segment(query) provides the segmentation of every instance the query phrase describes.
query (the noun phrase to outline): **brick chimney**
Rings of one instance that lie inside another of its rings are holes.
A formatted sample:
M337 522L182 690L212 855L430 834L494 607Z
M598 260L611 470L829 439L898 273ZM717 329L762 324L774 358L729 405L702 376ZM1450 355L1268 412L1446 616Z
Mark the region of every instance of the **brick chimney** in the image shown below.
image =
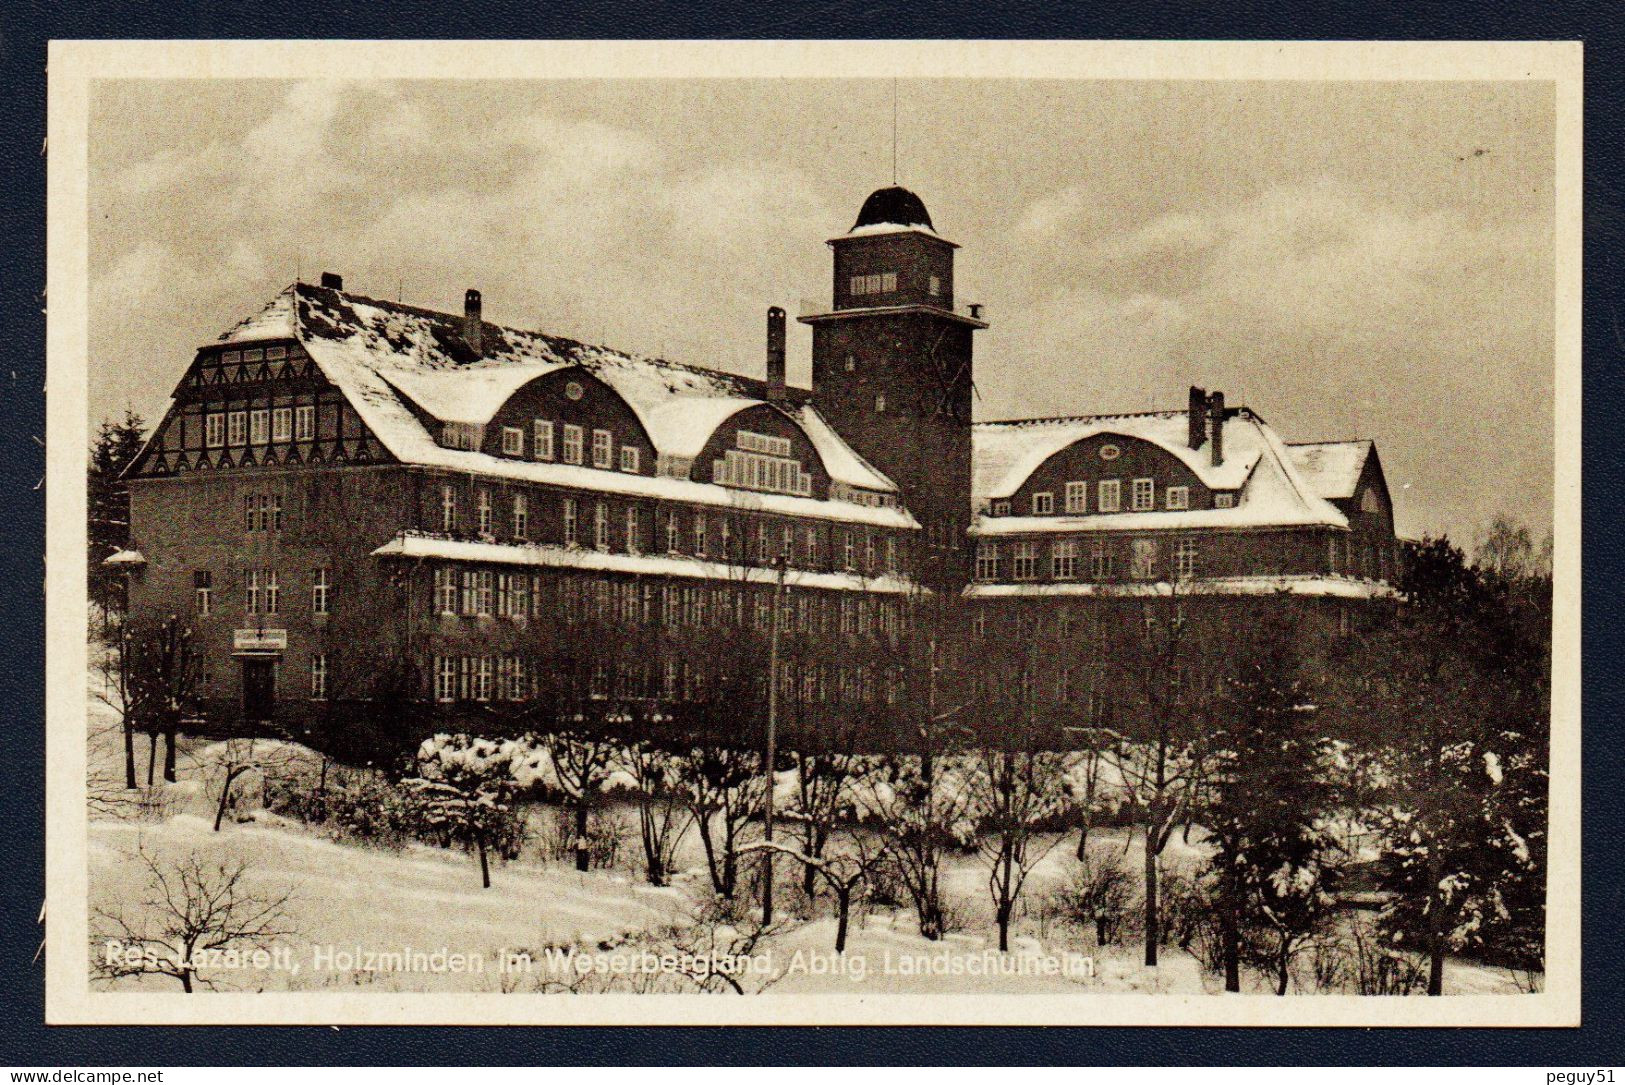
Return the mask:
M1209 430L1211 442L1211 465L1217 467L1223 463L1223 429L1226 413L1223 391L1214 391L1208 397L1208 408Z
M343 291L343 279L341 275L331 272L322 272L320 276L320 287Z
M782 307L769 307L767 314L766 371L767 397L769 401L783 401L786 397L786 312Z
M1205 439L1206 431L1206 391L1199 386L1190 386L1188 400L1188 447L1194 450L1200 448Z
M481 292L476 289L468 289L465 294L465 301L463 325L463 338L476 356L483 356L483 333Z

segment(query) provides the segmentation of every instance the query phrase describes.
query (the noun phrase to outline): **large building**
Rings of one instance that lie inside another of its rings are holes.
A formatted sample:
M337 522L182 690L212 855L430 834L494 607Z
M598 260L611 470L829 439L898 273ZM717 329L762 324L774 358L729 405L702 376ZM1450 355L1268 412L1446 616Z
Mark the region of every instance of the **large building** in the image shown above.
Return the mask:
M386 688L436 713L484 711L565 691L596 700L700 701L756 664L781 590L779 701L788 720L875 714L910 699L910 653L897 645L921 599L954 600L957 644L931 644L930 691L1000 682L977 638L1042 646L1043 674L1021 672L1021 688L1051 706L1101 705L1108 645L1153 620L1148 606L1203 607L1221 625L1283 598L1334 633L1385 588L1397 561L1389 495L1371 442L1287 444L1254 412L1194 388L1183 411L972 423L973 335L987 326L977 306L954 303L954 252L914 193L893 186L870 195L851 230L833 239L833 304L798 317L813 329L812 389L786 386L785 312L768 309L762 380L669 362L484 322L479 291L468 290L460 314L433 311L348 293L337 275L291 286L196 354L148 444L130 469L132 547L112 560L128 568L132 626L178 617L194 631L203 713L224 725L248 717L296 730L340 704L376 703Z

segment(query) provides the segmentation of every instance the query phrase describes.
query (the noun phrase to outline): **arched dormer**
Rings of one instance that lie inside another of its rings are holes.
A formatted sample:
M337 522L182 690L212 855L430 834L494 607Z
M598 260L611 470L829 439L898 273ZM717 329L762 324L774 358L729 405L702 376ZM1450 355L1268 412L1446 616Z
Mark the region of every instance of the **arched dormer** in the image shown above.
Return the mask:
M490 455L538 461L568 463L648 476L655 474L656 452L647 430L635 411L615 390L581 366L569 366L535 378L517 389L492 416L484 431L480 450Z
M1214 495L1185 462L1153 441L1107 431L1082 438L1049 455L1008 497L993 496L994 513L1022 516L1084 514L1214 508Z
M690 477L699 482L711 482L735 488L824 499L829 496L830 476L819 454L804 430L781 410L765 402L735 411L713 430L694 459Z

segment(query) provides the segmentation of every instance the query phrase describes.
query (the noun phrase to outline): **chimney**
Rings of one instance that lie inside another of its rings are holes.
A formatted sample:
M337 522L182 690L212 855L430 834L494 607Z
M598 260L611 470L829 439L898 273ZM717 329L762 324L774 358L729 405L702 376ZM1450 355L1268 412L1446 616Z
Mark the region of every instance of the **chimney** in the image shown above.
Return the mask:
M769 308L767 314L766 372L767 396L769 401L783 401L786 396L786 314L783 308L775 306Z
M320 276L320 287L335 290L343 290L343 280L341 275L331 272L322 272Z
M1223 463L1223 427L1226 415L1223 391L1213 391L1208 398L1208 410L1211 445L1211 465L1217 467Z
M1188 400L1188 447L1194 450L1200 448L1205 439L1206 427L1206 391L1199 386L1190 386Z
M483 356L483 333L481 292L476 289L468 289L465 294L465 302L463 326L463 338L476 356Z

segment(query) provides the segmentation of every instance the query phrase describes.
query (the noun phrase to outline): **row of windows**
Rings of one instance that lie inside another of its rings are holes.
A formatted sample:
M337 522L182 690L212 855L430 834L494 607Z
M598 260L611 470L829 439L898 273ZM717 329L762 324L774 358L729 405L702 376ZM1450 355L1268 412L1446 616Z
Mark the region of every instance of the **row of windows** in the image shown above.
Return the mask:
M1078 580L1084 573L1084 544L1075 538L1051 541L1048 546L1049 578L1060 580ZM1014 542L1009 548L1009 576L1016 580L1035 580L1043 578L1043 544L1035 539ZM1153 538L1131 539L1128 575L1133 579L1152 580L1162 575L1161 543ZM1118 576L1118 549L1103 539L1092 543L1087 553L1087 579L1095 581L1113 580ZM985 541L978 544L974 576L981 581L1005 580L1005 548L1001 543ZM1195 538L1179 538L1173 543L1171 574L1178 579L1194 578L1198 572L1198 546Z
M656 547L663 541L665 552L732 561L749 560L768 565L782 556L789 562L816 568L823 562L820 529L782 524L775 530L764 518L752 521L750 530L740 532L731 518L667 512L655 519ZM618 549L630 554L642 554L647 541L644 507L626 504L618 516L607 501L584 502L576 497L560 498L561 539L564 546L588 546L607 552ZM839 532L837 558L845 571L899 571L896 537L877 538L873 533L848 529ZM532 540L532 505L527 493L514 492L509 503L507 525L514 540ZM475 529L479 535L495 537L498 520L491 489L475 490ZM452 534L460 530L459 488L449 482L441 488L441 531Z
M594 622L668 627L770 629L772 620L772 591L713 586L583 577L552 578L541 574L442 565L435 569L431 610L437 615L510 619L548 616L564 623ZM840 596L794 591L785 594L779 626L787 632L860 634L895 633L900 627L900 610L896 602L848 592Z
M1105 479L1094 483L1094 512L1113 513L1123 511L1122 479ZM1065 484L1063 496L1065 514L1076 515L1090 512L1090 483L1086 481L1072 481ZM1129 509L1133 511L1151 511L1157 508L1155 479L1138 478L1131 480ZM1168 510L1185 510L1190 508L1190 490L1188 486L1168 486L1163 489L1163 507ZM1030 500L1030 514L1036 516L1053 515L1056 511L1056 495L1050 491L1032 493ZM993 502L992 515L1009 515L1012 507L1007 499ZM1234 494L1215 494L1215 505L1220 508L1233 507Z
M558 428L552 420L536 419L532 423L530 437L530 458L543 461L559 461L567 464L586 465L589 438L584 426L566 422ZM591 466L602 469L617 469L629 473L638 473L640 469L640 449L636 445L620 444L618 452L614 432L607 429L592 429L590 437ZM522 458L526 457L526 432L523 427L503 426L501 437L501 450L504 455Z
M279 571L273 568L255 568L244 571L243 578L245 612L250 615L276 615L282 613L282 594ZM326 615L330 613L331 591L331 570L324 566L312 570L309 597L311 614ZM214 583L211 569L194 570L194 599L196 613L200 616L208 616L214 610Z
M315 409L313 405L293 406L206 413L204 417L205 445L210 448L263 445L281 442L313 440L315 436Z
M730 676L710 673L684 660L670 659L659 666L615 667L600 662L579 676L565 675L566 685L594 699L661 699L672 701L703 699L709 690L729 685ZM431 663L435 700L444 703L459 701L522 701L542 694L543 670L519 655L497 656L434 656ZM851 702L872 703L882 699L889 704L896 704L903 683L897 668L880 669L861 666L787 663L780 667L779 687L786 700L808 703Z
M221 364L253 363L261 361L281 360L288 357L288 349L284 346L272 346L265 348L254 348L241 351L225 351L217 357Z

